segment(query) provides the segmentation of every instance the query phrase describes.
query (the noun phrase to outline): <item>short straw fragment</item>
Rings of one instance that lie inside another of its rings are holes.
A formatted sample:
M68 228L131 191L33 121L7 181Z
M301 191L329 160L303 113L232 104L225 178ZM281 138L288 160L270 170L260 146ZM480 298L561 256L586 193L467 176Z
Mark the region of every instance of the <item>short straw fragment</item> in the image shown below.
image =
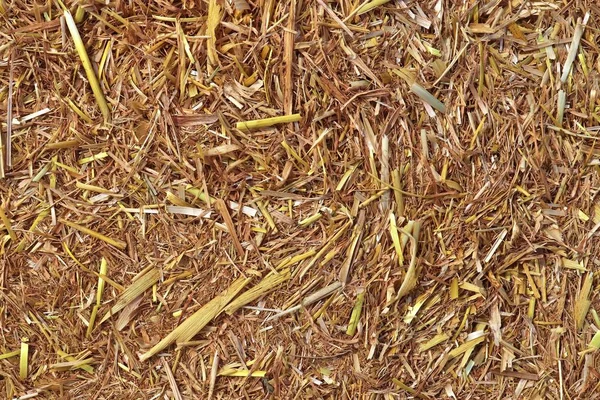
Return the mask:
M28 363L29 349L28 338L23 338L21 341L20 359L19 366L19 376L21 380L27 379L28 369Z
M240 130L246 130L259 129L273 126L273 125L297 122L301 120L301 114L290 114L292 115L287 115L256 120L252 120L243 122L238 122L235 127Z
M64 13L65 20L74 42L78 54L90 83L94 96L103 115L105 123L110 123L111 119L111 114L103 92L84 45L74 20L71 14L67 9Z
M570 46L568 55L564 65L561 77L561 82L565 83L571 71L573 63L577 55L578 50L581 39L590 16L590 12L587 12L584 17L583 22L580 17L577 22L577 23Z
M107 236L93 230L73 222L68 221L60 217L59 222L60 222L83 233L87 234L93 237L101 240L117 248L122 250L126 248L127 243L117 239L111 238Z
M220 314L225 306L250 282L250 278L238 278L230 287L221 294L214 298L189 317L182 323L147 352L140 357L140 361L145 361L175 342L180 343L189 341L205 326L213 319Z

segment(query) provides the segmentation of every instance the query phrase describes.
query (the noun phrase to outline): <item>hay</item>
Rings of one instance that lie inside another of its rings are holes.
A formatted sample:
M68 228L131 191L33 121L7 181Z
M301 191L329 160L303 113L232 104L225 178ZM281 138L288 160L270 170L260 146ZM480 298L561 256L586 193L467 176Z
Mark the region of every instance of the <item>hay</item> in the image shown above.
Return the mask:
M303 398L392 399L597 398L600 327L598 286L600 219L600 129L598 23L600 8L592 1L239 0L131 1L0 1L0 399Z

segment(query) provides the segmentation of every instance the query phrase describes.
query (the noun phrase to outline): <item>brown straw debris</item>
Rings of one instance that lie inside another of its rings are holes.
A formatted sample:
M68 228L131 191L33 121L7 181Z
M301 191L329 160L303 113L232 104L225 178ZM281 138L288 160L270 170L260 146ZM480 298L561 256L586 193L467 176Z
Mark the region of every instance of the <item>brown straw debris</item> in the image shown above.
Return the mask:
M59 1L0 0L0 399L597 399L600 352L600 77L600 6L592 0L467 0L287 0Z

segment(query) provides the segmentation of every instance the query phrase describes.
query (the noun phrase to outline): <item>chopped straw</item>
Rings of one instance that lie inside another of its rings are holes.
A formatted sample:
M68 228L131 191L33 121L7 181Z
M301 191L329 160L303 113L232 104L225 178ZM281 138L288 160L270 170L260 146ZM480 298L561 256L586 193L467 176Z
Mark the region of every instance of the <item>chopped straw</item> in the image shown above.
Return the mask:
M107 123L111 121L111 114L103 92L93 67L89 58L83 42L80 35L75 22L71 14L68 10L64 10L64 16L67 26L75 44L76 49L85 71L95 98L104 118L104 122Z
M20 357L19 368L19 376L21 380L27 379L28 373L29 346L28 339L24 337L21 341Z
M116 302L104 316L99 323L101 324L120 311L124 308L136 298L158 282L160 275L160 270L156 268L152 268L140 276L129 286L121 293Z
M0 337L0 398L231 399L246 398L591 399L598 398L600 226L600 9L594 1L291 0L115 1L0 1Z
M210 322L214 318L221 313L225 306L249 283L250 279L246 278L240 278L234 282L225 292L216 297L206 304L187 319L147 352L140 356L140 361L143 361L153 356L173 343L181 343L188 342Z
M600 330L598 331L597 331L590 342L588 346L596 350L600 350Z
M360 318L364 302L364 291L361 291L357 296L356 300L346 332L347 335L352 336L355 334Z
M564 83L567 79L571 71L572 66L577 54L582 36L583 36L584 30L590 17L590 13L587 12L582 20L578 19L570 46L568 55L566 60L564 64L562 74L560 79Z
M301 120L300 114L292 114L278 117L274 117L248 121L243 122L239 122L236 124L236 128L242 130L246 130L259 129L273 126L278 124L282 124L294 122L297 122Z
M83 233L87 234L93 237L101 240L119 249L125 249L127 244L120 240L111 238L105 235L95 231L86 227L73 222L71 222L61 218L59 221L60 222Z
M377 7L385 4L389 2L391 0L372 0L364 3L356 10L356 15L361 15L370 11Z

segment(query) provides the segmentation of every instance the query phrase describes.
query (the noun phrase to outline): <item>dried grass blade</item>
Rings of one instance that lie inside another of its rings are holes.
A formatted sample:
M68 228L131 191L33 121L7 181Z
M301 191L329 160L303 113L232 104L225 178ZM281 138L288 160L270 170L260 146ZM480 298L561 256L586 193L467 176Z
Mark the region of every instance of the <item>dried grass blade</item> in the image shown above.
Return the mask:
M286 268L278 273L270 273L254 286L246 291L228 305L224 310L229 316L240 308L259 298L263 295L275 290L278 286L287 281L291 278L291 273L289 268Z
M455 300L458 299L459 295L459 289L458 278L456 277L454 277L451 282L450 289L450 298L451 300Z
M13 68L12 57L9 57L9 77L7 99L7 112L6 116L7 120L6 132L5 155L7 168L12 168L12 124L13 95ZM2 168L2 177L4 177L4 168Z
M28 366L29 346L27 338L23 338L21 342L20 356L19 369L19 376L21 380L27 379L28 370Z
M497 347L499 345L502 339L502 330L501 317L498 305L494 304L491 309L490 314L490 318L489 325L493 335L494 339L494 343Z
M183 398L180 392L172 370L167 362L163 357L161 360L162 361L163 369L165 370L170 387L173 394L174 400L183 400Z
M86 358L88 359L76 360L70 361L52 364L48 367L52 370L57 371L68 371L78 369L85 369L86 366L91 368L90 363L94 362L94 358ZM92 371L93 374L93 368Z
M359 322L364 302L364 298L365 294L364 290L358 293L356 301L352 311L351 317L346 332L346 334L350 336L354 336Z
M251 278L238 278L227 290L210 301L188 318L146 353L140 357L140 361L144 361L148 359L173 343L181 343L190 341L198 332L212 320L221 313L225 306L250 282Z
M79 225L79 224L68 221L60 217L58 221L74 229L78 230L83 233L87 234L93 237L101 240L119 249L124 250L127 246L126 242L116 239L111 238L100 233L83 226Z
M284 93L283 91L284 112L287 114L292 114L294 101L294 89L292 76L294 60L294 52L296 35L295 31L296 19L296 0L291 0L289 3L288 22L287 29L284 33L284 51L283 55L285 64L285 72L283 85Z
M575 302L574 309L574 316L576 324L576 328L579 332L583 328L586 317L592 302L589 298L592 289L593 281L593 273L589 272L586 276L579 294Z
M69 31L74 41L77 52L82 63L93 92L94 96L103 115L105 124L111 122L111 114L103 92L82 40L77 28L76 24L71 14L68 10L64 10L64 15Z
M221 145L204 151L203 150L202 155L208 157L224 155L230 153L234 152L241 149L242 148L238 145L234 144L224 144L226 145Z
M401 244L399 235L395 216L393 212L389 212L389 225L390 233L392 240L398 259L400 265L402 265L404 261L403 254L403 250Z
M564 65L561 77L561 82L565 83L571 71L572 67L574 61L577 56L579 45L589 18L591 13L587 12L584 17L583 21L579 19L576 26L570 46L568 55Z
M97 193L108 194L115 194L115 193L107 189L93 185L83 183L78 181L77 183L76 181L76 187L85 191L92 191Z
M341 282L337 281L319 290L304 298L299 305L294 306L287 309L269 317L264 321L269 321L290 314L299 310L303 307L305 307L318 301L334 293L339 290L342 286Z
M597 331L590 342L588 346L593 349L598 350L600 349L600 330L598 331Z
M96 296L96 303L93 307L90 317L89 323L86 334L86 338L90 336L93 330L98 311L100 307L106 281L103 277L107 275L108 268L108 264L106 258L102 257L99 274L98 281L98 286Z
M410 86L410 90L414 93L420 98L432 107L441 112L444 113L446 112L446 107L443 103L430 93L423 87L416 83L412 83Z
M211 211L198 208L183 206L166 206L166 210L168 213L177 214L196 217L209 218L211 217Z
M14 357L19 356L21 352L20 348L19 350L14 351L2 354L0 354L0 360L8 359Z
M103 276L96 272L89 269L78 260L65 242L63 242L63 248L69 256L75 263L77 265L81 268L86 272L90 273L104 280L120 292L122 292L126 289L124 287L106 276Z
M420 228L421 224L419 221L414 221L414 224L412 228L412 234L408 234L407 232L402 232L409 237L407 238L412 242L411 249L411 257L410 264L400 288L396 297L396 300L399 300L411 291L415 287L417 278L417 264L418 244L420 232Z
M365 212L361 211L359 215L355 226L353 230L353 236L352 243L347 251L346 259L340 270L339 279L342 283L344 285L348 283L350 278L350 274L351 268L353 264L355 255L361 241L364 232L365 218Z
M423 352L428 350L444 342L449 339L449 335L445 333L440 333L442 334L438 334L428 341L419 345L419 352Z
M120 295L117 301L105 315L99 323L101 324L120 311L132 301L134 300L145 291L158 282L160 278L161 274L160 270L156 268L152 268L144 274L140 276L128 287Z
M239 256L243 258L245 254L244 248L243 248L238 236L236 228L230 215L225 202L221 199L217 199L215 202L215 207L220 213L223 218L231 236Z
M133 301L123 308L114 324L117 331L122 331L125 327L129 325L132 319L140 310L140 304L142 301L144 296L140 295ZM153 289L157 286L154 284ZM154 292L153 295L154 298Z
M502 243L508 232L508 230L507 229L503 229L501 233L498 236L496 240L489 251L484 260L485 263L489 263L497 250Z
M390 177L389 154L389 139L387 135L383 135L381 143L381 179L380 188L386 192L382 196L380 207L381 210L384 215L387 213L390 208Z
M93 121L90 116L89 116L79 107L70 99L67 98L66 101L70 108L82 119L87 123L91 124L94 122Z
M208 400L212 400L213 395L215 388L216 380L218 373L218 367L220 359L219 358L218 351L215 351L211 371L209 383L209 387Z
M86 336L88 339L91 335L93 331L97 317L100 306L97 304L95 304L92 309L89 320L86 332Z
M257 120L253 120L241 122L236 122L236 128L240 130L248 130L265 128L279 124L297 122L301 120L301 115L297 113L283 116L266 118Z
M29 233L34 232L39 224L50 214L50 209L46 208L41 211L40 212L28 230ZM25 236L19 243L16 248L16 252L20 252L24 250L27 245L27 239Z
M215 31L221 21L221 8L216 0L209 0L208 11L207 26L206 35L210 37L207 40L207 50L208 58L211 64L215 66L219 64L218 54L216 48L216 35Z
M448 358L451 359L456 357L472 349L476 346L484 341L486 337L482 331L481 335L473 339L467 341L448 353Z
M388 3L390 0L372 0L362 5L356 12L357 15L361 15L372 10L373 9L384 4Z
M6 229L9 236L13 242L17 241L17 237L13 229L10 221L6 215L3 207L0 207L0 219L3 223L5 228Z
M218 121L219 119L217 114L195 114L193 115L176 115L172 116L174 125L184 127L182 126L188 127L200 125L209 125L214 123Z
M317 1L335 22L351 37L354 37L354 34L326 3L322 0L317 0Z
M266 376L266 371L262 370L251 371L246 369L238 369L225 366L218 372L218 376L235 377L261 377L261 378Z
M352 225L352 221L348 220L322 247L315 255L313 258L299 273L295 271L294 275L298 274L300 279L302 279L304 276L321 258L337 241Z
M566 103L566 96L565 91L561 89L558 93L557 115L556 120L558 127L561 128L563 127L563 123L565 107Z

